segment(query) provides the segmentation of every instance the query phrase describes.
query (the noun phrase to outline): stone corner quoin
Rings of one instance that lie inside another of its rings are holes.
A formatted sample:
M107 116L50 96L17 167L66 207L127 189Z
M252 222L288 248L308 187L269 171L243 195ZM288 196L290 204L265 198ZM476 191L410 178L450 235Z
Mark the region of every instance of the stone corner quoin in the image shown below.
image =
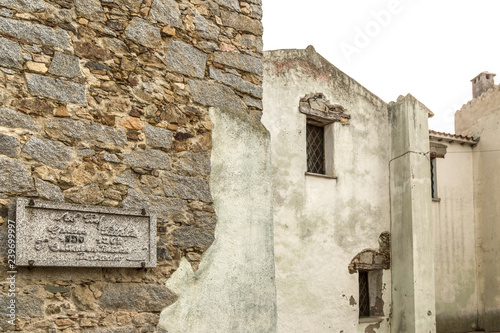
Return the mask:
M211 107L231 109L259 120L262 112L262 9L260 0L220 0L206 1L184 0L76 0L72 1L16 0L0 0L0 237L7 235L8 215L15 199L21 197L44 201L134 209L145 209L157 216L157 265L145 274L143 270L78 269L65 267L61 269L37 267L36 275L18 274L19 310L16 314L16 325L23 331L62 330L151 331L155 329L161 309L176 301L177 297L163 287L184 256L196 271L202 255L213 243L216 220L210 188L212 137L213 125L208 113ZM1 322L0 331L12 331L7 322ZM127 292L119 296L118 282ZM0 295L0 305L9 300Z

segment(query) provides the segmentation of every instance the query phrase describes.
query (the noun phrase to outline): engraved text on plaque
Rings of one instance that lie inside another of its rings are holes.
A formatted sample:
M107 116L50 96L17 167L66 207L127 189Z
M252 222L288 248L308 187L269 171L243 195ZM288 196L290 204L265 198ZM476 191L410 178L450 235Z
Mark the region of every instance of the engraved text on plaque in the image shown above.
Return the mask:
M17 199L16 206L16 265L21 266L55 266L78 267L156 267L156 217L143 210L132 211L115 208L88 206L81 206L62 203L52 203L23 199Z

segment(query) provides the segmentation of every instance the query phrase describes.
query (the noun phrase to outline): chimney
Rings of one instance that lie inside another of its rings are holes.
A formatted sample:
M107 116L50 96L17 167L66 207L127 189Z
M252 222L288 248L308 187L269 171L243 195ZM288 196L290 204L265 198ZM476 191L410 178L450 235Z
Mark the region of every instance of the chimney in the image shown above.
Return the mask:
M486 72L482 72L473 79L470 81L472 82L473 98L477 98L478 97L483 93L494 86L494 76L497 75L492 73Z

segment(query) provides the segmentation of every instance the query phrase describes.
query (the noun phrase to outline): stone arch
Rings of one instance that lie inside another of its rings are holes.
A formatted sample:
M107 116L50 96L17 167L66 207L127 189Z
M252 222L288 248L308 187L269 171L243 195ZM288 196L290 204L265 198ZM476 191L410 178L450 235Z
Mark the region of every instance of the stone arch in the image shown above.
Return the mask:
M353 274L360 270L367 271L385 269L389 269L391 260L390 255L390 232L385 231L380 234L379 239L379 250L366 249L357 254L351 261L348 267L350 273Z

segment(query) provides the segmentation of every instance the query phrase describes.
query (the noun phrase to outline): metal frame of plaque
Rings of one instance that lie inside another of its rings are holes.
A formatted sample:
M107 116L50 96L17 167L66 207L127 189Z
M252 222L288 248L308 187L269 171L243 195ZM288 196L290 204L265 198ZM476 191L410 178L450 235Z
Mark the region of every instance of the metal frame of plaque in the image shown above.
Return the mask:
M85 206L62 203L56 203L18 198L16 202L16 266L23 266L106 267L156 268L156 215L148 213L146 209L138 210L126 210L118 208L95 206Z

